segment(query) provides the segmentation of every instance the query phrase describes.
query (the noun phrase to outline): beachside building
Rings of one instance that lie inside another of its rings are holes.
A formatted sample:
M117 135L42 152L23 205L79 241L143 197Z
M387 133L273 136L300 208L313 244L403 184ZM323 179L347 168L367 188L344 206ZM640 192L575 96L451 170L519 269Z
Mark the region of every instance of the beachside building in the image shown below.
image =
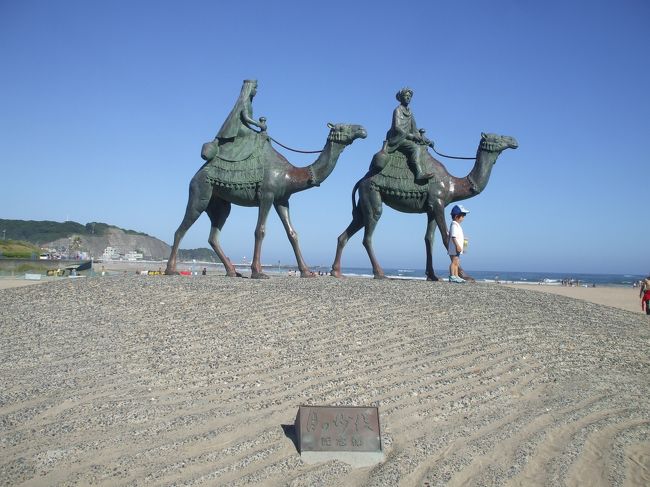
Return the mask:
M118 249L108 246L104 251L102 255L102 260L106 261L115 260L119 260L121 255Z
M143 253L142 253L135 251L128 251L124 256L125 260L129 261L133 261L142 260L144 257Z

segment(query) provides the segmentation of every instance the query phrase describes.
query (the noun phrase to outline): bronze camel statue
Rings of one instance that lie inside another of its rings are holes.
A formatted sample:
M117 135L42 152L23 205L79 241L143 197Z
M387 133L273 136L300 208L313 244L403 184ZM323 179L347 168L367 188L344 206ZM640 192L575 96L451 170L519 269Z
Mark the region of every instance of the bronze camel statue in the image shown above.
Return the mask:
M341 257L343 249L350 237L364 227L363 244L371 261L374 278L379 279L386 277L375 256L372 244L373 233L381 216L383 203L398 211L408 213L426 213L428 220L425 236L427 280L439 280L434 272L432 261L432 249L436 224L440 232L444 245L448 246L448 232L444 209L448 204L475 196L486 187L494 164L502 151L509 148L516 149L518 144L514 137L482 133L474 167L466 177L460 178L450 175L441 163L435 159L426 151L422 151L422 156L433 169L434 177L419 183L415 180L412 171L407 167L404 156L395 155L388 164L382 163L383 170L379 172L372 170L356 183L352 191L353 217L351 222L342 234L338 237L337 250L330 274L336 277L341 277ZM379 157L384 158L389 157L381 150L373 159L373 163ZM355 202L355 193L359 190L359 203Z
M251 267L253 279L269 278L261 269L261 249L268 214L272 205L280 217L295 254L302 278L312 275L303 259L298 242L297 234L291 223L289 213L289 199L292 194L317 186L331 174L342 151L355 140L367 136L366 130L361 125L327 124L330 129L326 144L315 162L307 167L295 167L273 148L266 136L260 135L260 147L256 160L234 162L230 161L217 161L217 157L203 165L192 178L189 187L189 197L184 217L174 236L174 241L165 274L176 274L176 261L180 242L187 231L205 210L211 220L211 229L208 241L225 267L227 277L239 276L230 260L224 253L219 242L219 235L230 212L231 204L260 208L255 233L254 253ZM246 168L248 173L237 181L227 181L223 174L243 173ZM222 163L222 167L216 167L217 163Z

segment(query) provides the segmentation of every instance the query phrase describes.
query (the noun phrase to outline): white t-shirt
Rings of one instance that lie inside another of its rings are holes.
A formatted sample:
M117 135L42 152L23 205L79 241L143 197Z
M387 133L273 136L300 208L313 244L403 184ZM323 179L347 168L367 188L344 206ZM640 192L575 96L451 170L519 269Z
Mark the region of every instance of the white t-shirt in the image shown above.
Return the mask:
M460 224L456 221L452 221L450 225L449 234L448 255L457 255L456 246L453 241L451 237L455 237L461 249L461 255L463 251L464 241L464 233Z

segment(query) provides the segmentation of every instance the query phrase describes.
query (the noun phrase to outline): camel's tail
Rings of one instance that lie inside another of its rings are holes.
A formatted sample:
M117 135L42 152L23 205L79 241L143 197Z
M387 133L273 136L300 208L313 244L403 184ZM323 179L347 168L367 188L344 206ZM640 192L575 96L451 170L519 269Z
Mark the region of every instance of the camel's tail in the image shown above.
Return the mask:
M358 190L361 183L366 179L373 176L376 173L371 170L369 170L355 185L353 188L352 195L352 209L353 217L358 208L358 205L355 196L355 194Z
M362 183L366 176L365 176L359 180L354 186L352 192L352 211L353 217L358 210L358 204L356 198L355 199L355 194L358 190L361 183Z
M355 196L355 194L357 191L361 181L363 180L359 180L355 185L353 188L352 195L352 210L353 216L357 209L357 204Z

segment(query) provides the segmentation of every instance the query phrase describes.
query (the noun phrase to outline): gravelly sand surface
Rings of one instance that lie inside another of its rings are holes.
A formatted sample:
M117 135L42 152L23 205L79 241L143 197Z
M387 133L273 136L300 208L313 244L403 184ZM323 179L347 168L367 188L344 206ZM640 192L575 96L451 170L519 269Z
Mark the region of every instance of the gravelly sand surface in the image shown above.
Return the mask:
M538 292L545 292L583 300L598 304L614 307L637 313L645 314L641 307L641 302L638 288L610 287L605 286L596 288L575 287L571 287L551 285L519 284L504 284L504 285L520 289L527 289Z
M265 281L208 276L195 278L126 276L118 278L86 278L0 291L0 485L173 485L408 486L461 485L638 486L650 484L650 321L643 315L545 293L484 284L462 286L418 281L393 281L277 278ZM304 465L282 426L292 424L299 404L379 406L386 460L381 465L355 469L342 462Z
M10 278L0 278L0 290L18 287L22 287L37 284L42 284L49 282L44 279L40 280L27 280L22 278L18 279Z

